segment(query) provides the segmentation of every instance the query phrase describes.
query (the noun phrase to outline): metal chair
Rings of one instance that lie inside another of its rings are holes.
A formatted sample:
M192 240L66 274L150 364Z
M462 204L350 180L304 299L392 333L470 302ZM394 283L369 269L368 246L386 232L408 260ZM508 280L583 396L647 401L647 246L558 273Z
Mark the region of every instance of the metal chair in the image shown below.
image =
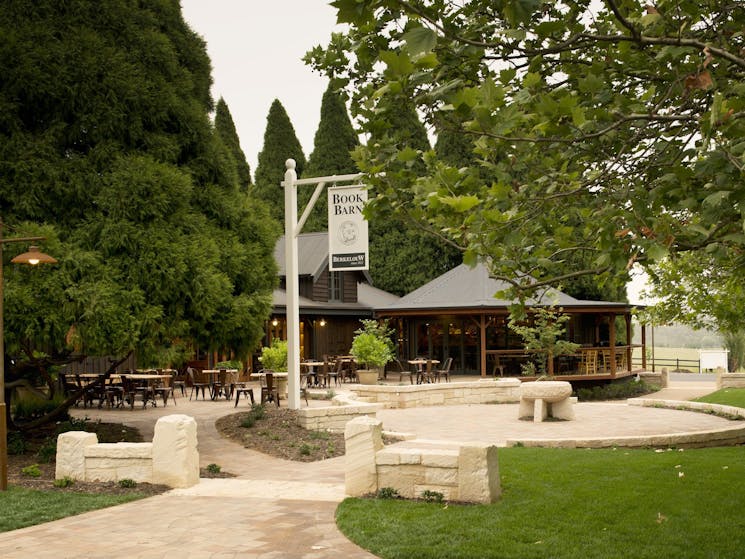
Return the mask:
M261 393L260 402L263 404L268 401L274 401L278 408L280 405L280 397L278 387L274 385L274 377L271 371L267 372L265 371L261 376Z
M436 382L440 382L440 377L444 376L447 382L450 382L450 371L452 364L453 358L449 356L442 368L434 371L434 375Z
M201 373L197 370L191 367L187 367L187 374L191 383L192 387L190 394L189 400L191 400L194 393L196 390L196 399L198 399L199 393L201 389L203 399L206 399L206 393L210 388L210 383L205 381L202 377Z

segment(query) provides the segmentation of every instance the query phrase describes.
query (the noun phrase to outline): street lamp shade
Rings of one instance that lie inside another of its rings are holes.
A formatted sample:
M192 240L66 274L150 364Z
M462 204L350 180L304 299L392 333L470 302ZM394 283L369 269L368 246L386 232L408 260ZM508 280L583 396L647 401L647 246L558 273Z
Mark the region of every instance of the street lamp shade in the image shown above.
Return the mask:
M30 246L28 251L18 255L11 260L12 263L18 263L34 265L41 263L47 263L52 264L57 263L57 260L51 256L41 252L37 246Z

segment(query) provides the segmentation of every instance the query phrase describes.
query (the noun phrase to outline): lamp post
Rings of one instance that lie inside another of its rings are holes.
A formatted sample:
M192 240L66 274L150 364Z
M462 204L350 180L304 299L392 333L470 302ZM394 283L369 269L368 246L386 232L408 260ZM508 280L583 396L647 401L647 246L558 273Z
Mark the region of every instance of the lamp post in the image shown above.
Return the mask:
M7 422L5 396L5 365L3 312L4 292L3 267L3 248L5 243L18 242L30 242L44 240L44 237L3 238L3 224L0 218L0 491L7 490L8 473L7 468L8 463L7 454ZM10 262L34 265L41 263L57 263L56 259L39 251L37 246L30 246L28 251L13 258Z

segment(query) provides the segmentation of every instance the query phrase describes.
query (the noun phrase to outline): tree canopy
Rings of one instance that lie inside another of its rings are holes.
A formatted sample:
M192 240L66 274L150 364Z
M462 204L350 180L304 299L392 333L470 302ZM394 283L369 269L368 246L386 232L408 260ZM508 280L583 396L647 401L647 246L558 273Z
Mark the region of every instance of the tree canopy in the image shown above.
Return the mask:
M287 159L291 158L295 160L297 177L301 176L306 163L301 144L297 138L294 128L286 111L279 100L275 99L272 104L268 114L262 150L259 154L255 176L255 184L251 192L255 198L262 200L270 206L272 216L280 223L284 223L284 194L280 184L284 179L284 174L286 170L285 163Z
M329 86L322 97L319 125L314 138L314 148L308 160L305 176L312 177L352 174L359 172L352 158L351 153L359 143L357 136L351 123L343 97ZM326 231L328 227L327 204L327 197L322 195L318 200L305 226L304 231ZM300 210L305 207L313 192L310 187L298 189L298 202Z
M478 165L457 166L432 151L397 145L389 139L355 152L358 164L378 192L370 212L393 209L421 223L435 234L448 236L464 250L466 263L486 256L494 274L522 290L592 274L607 279L623 275L635 264L650 268L684 254L701 254L736 271L743 269L745 191L742 187L745 149L745 34L745 8L737 3L660 0L653 4L631 0L541 2L537 0L456 2L452 0L335 0L339 22L349 24L348 32L334 34L326 47L315 47L306 60L351 93L353 115L370 134L390 126L390 106L412 102L428 125L469 137ZM572 258L585 264L568 272L565 265Z
M231 114L227 105L223 98L219 98L215 113L215 129L219 138L228 150L233 159L238 182L241 187L246 189L252 184L250 169L243 151L240 146L240 143Z
M54 0L13 0L0 7L0 197L5 237L40 235L47 237L42 249L59 259L59 265L29 269L9 264L10 258L27 247L21 243L5 244L5 336L7 353L17 358L8 371L8 389L25 375L37 375L48 365L70 360L71 353L120 356L136 350L141 365L181 364L193 342L205 349L225 349L242 353L253 349L263 333L263 321L271 309L271 292L277 280L272 251L279 232L262 204L249 198L238 182L234 158L208 119L212 109L210 64L203 41L184 23L177 0L150 1L137 4L124 0L58 2Z

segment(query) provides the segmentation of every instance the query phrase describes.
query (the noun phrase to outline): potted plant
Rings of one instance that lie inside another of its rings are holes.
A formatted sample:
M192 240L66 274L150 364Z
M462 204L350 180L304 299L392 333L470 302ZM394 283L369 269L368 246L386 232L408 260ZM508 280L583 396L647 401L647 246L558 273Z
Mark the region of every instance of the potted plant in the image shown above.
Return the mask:
M274 372L282 372L286 373L288 368L288 350L287 341L280 340L276 338L272 342L271 346L262 348L259 360L262 364L264 369ZM286 393L287 383L287 378L275 378L277 387L280 393Z
M360 384L375 384L386 364L394 359L394 346L391 337L393 333L387 321L380 323L374 320L361 320L363 327L355 331L355 335L350 352L358 364L357 374Z

